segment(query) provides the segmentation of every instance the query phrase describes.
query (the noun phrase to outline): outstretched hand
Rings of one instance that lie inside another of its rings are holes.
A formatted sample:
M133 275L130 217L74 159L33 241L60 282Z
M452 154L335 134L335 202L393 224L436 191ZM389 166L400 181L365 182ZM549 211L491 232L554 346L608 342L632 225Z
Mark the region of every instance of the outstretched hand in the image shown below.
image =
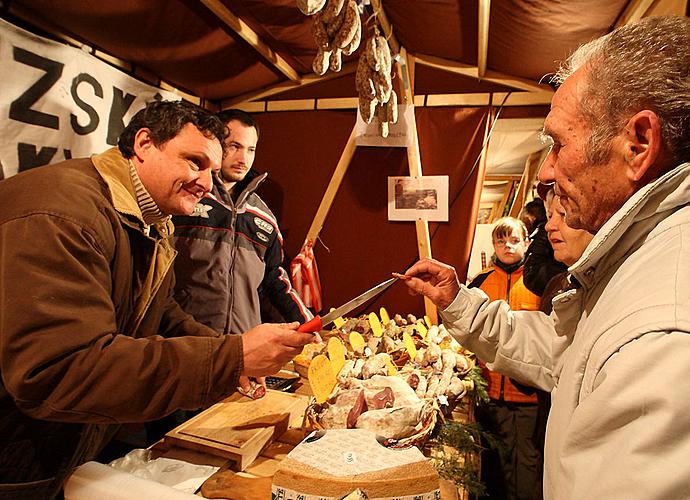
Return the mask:
M427 297L438 307L442 310L448 307L454 300L460 288L460 286L455 269L451 266L435 260L424 258L419 261L412 266L403 274L393 273L393 276L397 277L403 281L413 293L423 295Z
M242 375L249 377L263 377L276 373L288 362L301 352L304 345L314 342L321 342L320 336L309 333L297 332L298 322L288 324L261 324L244 333L242 337L244 360Z

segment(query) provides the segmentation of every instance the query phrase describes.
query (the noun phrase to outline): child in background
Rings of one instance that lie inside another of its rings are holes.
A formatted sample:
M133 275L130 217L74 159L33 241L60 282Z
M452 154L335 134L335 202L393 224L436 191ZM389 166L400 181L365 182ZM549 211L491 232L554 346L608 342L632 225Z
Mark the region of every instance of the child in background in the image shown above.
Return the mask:
M485 368L490 402L477 408L477 420L485 431L495 434L502 445L500 450L488 450L482 456L482 479L487 488L489 499L540 499L542 494L542 472L540 468L539 450L534 445L533 436L537 419L537 399L534 393L526 394L512 383L509 378ZM539 310L540 298L527 289L523 282L523 270L525 254L529 242L527 230L523 222L510 216L497 220L491 233L495 253L492 257L493 266L481 271L468 286L481 288L492 300L505 300L513 310Z

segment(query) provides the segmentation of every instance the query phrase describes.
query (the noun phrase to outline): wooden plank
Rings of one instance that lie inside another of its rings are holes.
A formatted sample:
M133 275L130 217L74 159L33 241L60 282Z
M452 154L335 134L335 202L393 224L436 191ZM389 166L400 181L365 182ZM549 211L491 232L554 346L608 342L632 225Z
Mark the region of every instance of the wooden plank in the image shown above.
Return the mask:
M298 82L301 78L297 72L284 58L265 43L261 39L256 32L251 29L244 21L228 9L222 1L218 0L200 0L213 14L248 43L271 64L291 81Z
M473 78L480 79L478 71L478 67L426 54L420 54L415 54L416 61L420 64L453 73L459 74ZM546 92L553 93L553 91L548 85L539 83L522 78L493 71L487 70L481 80L484 80L529 92Z
M228 99L222 100L221 105L222 109L234 108L241 104L276 95L286 91L311 85L342 77L356 71L357 61L351 61L343 65L340 72L335 73L330 71L322 76L314 74L303 75L300 81L297 82L289 81L269 86Z
M507 97L503 106L543 105L545 106L551 104L551 100L553 97L553 92L513 92L508 95L507 93L494 93L494 103L502 103L506 95Z
M615 28L625 25L634 23L642 18L655 1L653 0L630 0L615 24Z
M318 99L255 101L244 101L233 105L248 112L271 112L291 110L305 110L358 109L358 98L322 98ZM461 94L414 95L412 103L417 107L437 107L444 106L477 107L488 106L492 93L468 93ZM552 93L532 92L516 92L512 93L494 93L494 102L501 102L508 96L503 106L549 105L552 97ZM223 109L228 109L229 101L223 101ZM405 102L406 96L400 96L401 102Z
M508 216L517 218L525 203L525 200L527 196L528 190L527 191L528 173L526 169L525 169L517 186L515 194Z
M311 110L315 109L316 105L316 99L300 99L298 100L290 100L272 101L268 101L266 109L268 111L282 111L305 110Z
M645 13L645 17L654 16L671 15L682 16L686 15L688 7L686 0L656 0Z
M518 174L514 175L495 175L489 174L484 177L485 184L493 181L498 182L515 181L519 181L522 176Z
M492 101L490 100L485 127L482 150L480 156L478 179L478 185L483 187L485 180L486 174L491 130L494 124L496 112L492 105ZM479 189L475 191L475 197L473 201L473 212L471 220L474 226L469 229L475 234L478 209L481 197L481 189ZM490 223L499 216L498 215L500 206L493 210L492 210Z
M432 107L441 106L465 106L470 107L487 106L490 100L491 94L487 93L470 93L468 94L446 94L428 95L426 99L426 106Z
M350 135L329 183L313 221L307 234L305 241L314 243L322 230L324 223L332 204L352 158L356 147L355 139L356 133L356 122Z
M478 76L481 80L484 77L487 67L489 30L490 16L490 6L491 0L479 0L478 13L478 55L477 62Z
M357 109L360 101L356 98L322 98L316 100L316 109L324 110L335 109Z
M494 220L490 221L493 223L496 220L502 217L505 211L507 205L515 188L515 182L508 182L504 190L503 196L498 206L498 210L494 216Z
M305 397L278 391L268 390L266 396L257 400L252 400L237 393L196 416L166 434L165 442L175 446L197 450L234 460L233 470L244 470L252 463L264 448L281 435L290 427L301 426L302 417L308 401Z
M410 127L412 133L411 144L406 148L407 152L408 164L410 176L419 177L423 176L414 108L411 114L412 118L412 123ZM431 242L428 224L427 220L416 220L415 225L418 247L418 251L420 258L432 258ZM403 102L406 102L413 106L413 89L409 83L414 81L411 73L413 66L407 64L407 51L402 47L399 58L396 61L399 75L406 71L407 73L402 79L403 83L408 82L404 89L404 97ZM433 324L438 324L438 318L437 309L434 303L428 298L424 296L425 312Z

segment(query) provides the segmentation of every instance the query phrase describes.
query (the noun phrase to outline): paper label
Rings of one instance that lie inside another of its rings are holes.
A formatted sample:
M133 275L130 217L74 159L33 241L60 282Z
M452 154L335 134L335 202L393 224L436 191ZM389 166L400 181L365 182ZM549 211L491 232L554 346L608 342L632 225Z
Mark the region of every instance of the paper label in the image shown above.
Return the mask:
M424 324L420 322L415 325L416 328L422 339L425 339L428 332L427 328Z
M381 323L377 315L373 312L369 314L368 318L373 333L375 337L382 337L382 328Z
M349 335L349 339L351 347L352 347L353 351L358 352L363 352L364 347L366 343L364 339L360 333L355 331L351 331Z
M322 403L326 401L337 383L330 360L324 355L320 354L313 358L309 366L308 373L308 378L313 395L318 403Z
M393 363L389 356L387 356L386 359L386 365L388 372L388 376L396 376L398 372L396 367Z
M410 333L404 332L403 335L403 342L406 348L411 360L415 359L417 352L417 350L413 340L409 334Z
M337 375L345 364L345 348L341 340L335 337L333 337L328 340L327 350L331 365L333 373Z
M389 315L387 311L384 307L380 307L380 315L381 321L384 326L389 324L390 323L390 319Z
M341 317L338 317L333 320L333 323L336 328L340 328L345 324L345 320ZM334 311L336 309L332 307L331 307L329 311L330 312Z

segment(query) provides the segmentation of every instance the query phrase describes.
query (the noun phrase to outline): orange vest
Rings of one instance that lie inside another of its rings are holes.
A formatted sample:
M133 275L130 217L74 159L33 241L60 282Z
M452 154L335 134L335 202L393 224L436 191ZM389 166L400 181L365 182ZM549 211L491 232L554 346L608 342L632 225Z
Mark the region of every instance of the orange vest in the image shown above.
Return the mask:
M474 280L481 279L482 275L489 273L479 287L493 300L506 300L512 310L539 310L540 298L525 287L523 280L523 266L509 274L497 266L482 270ZM509 378L488 369L485 365L481 364L488 382L488 394L491 399L522 403L537 403L536 394L529 395L525 394L512 384Z

